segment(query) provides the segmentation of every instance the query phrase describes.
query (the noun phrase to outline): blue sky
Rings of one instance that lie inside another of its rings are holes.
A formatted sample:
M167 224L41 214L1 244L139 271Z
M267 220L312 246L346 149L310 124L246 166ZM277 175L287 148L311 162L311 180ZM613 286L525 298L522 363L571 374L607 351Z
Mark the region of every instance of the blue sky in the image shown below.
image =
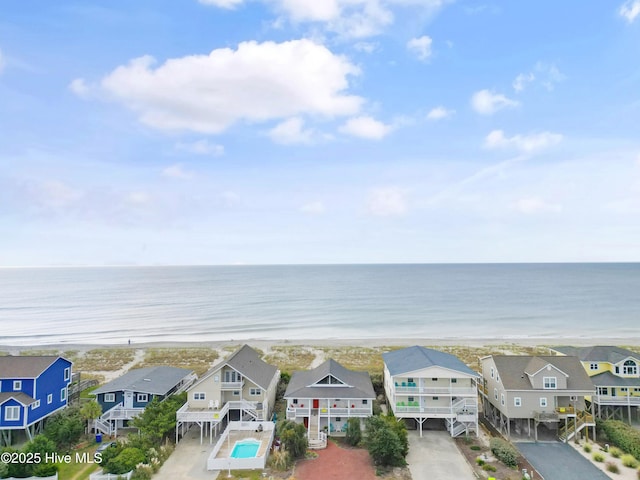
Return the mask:
M229 264L441 262L640 261L640 0L609 2L486 2L431 0L253 0L9 1L0 6L0 265Z

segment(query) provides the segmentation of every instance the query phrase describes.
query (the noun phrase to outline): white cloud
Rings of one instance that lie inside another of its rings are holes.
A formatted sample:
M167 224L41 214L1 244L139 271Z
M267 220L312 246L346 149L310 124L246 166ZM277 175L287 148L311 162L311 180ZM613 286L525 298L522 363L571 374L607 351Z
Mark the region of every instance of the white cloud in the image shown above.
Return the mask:
M455 110L447 109L442 106L438 106L429 111L427 115L427 119L432 120L438 120L447 118L452 116L455 114Z
M82 78L76 78L68 85L68 89L77 96L85 99L89 97L90 91L90 87L86 83L86 81Z
M562 211L562 205L549 203L538 197L524 197L515 202L514 207L519 212L526 214L533 214L550 212L554 213L558 213Z
M529 153L555 145L561 142L564 137L560 134L548 132L544 132L527 135L515 135L507 138L502 130L494 130L489 133L485 139L484 147L489 149L508 148L516 149L525 153Z
M242 4L244 0L199 0L199 2L206 5L210 5L215 6L220 8L231 9L235 8L237 6Z
M319 201L308 203L300 207L300 211L307 214L316 215L320 215L325 213L325 207L323 203Z
M193 142L187 143L183 143L181 142L176 144L176 148L179 150L198 155L205 155L220 156L224 154L224 146L222 145L213 143L206 139L202 139Z
M335 116L352 115L358 112L364 100L360 97L345 92L349 86L349 76L360 74L359 69L342 56L334 54L325 47L306 39L278 43L270 42L258 43L253 41L240 43L236 50L228 48L214 50L208 55L194 55L169 60L154 69L155 59L146 56L135 59L128 64L119 67L102 80L102 87L115 98L137 113L144 124L163 130L188 130L206 133L220 133L238 121L259 122L307 114L331 117Z
M549 64L542 62L538 62L535 66L535 70L538 78L543 87L550 91L554 89L555 85L565 80L566 76L561 72L555 64Z
M353 47L356 51L364 52L369 54L374 52L374 51L378 49L379 45L377 44L378 43L361 41L354 44Z
M505 96L485 89L474 93L471 99L471 105L475 111L483 115L490 115L502 109L517 107L519 102L508 98Z
M535 74L531 73L526 74L522 73L517 76L513 82L513 87L516 92L520 92L524 90L527 83L532 83L535 79Z
M385 124L369 116L358 116L350 119L343 125L339 128L340 132L350 135L368 139L379 140L383 138L393 130L393 126Z
M145 192L138 191L136 192L130 192L125 198L126 202L134 205L144 205L149 204L151 200L151 196Z
M304 129L304 121L299 117L293 117L282 122L268 132L269 137L275 142L285 145L298 144L309 144L313 142L314 131L310 129Z
M184 179L189 179L193 178L193 172L186 171L181 164L175 164L162 169L162 175L166 177Z
M631 24L640 14L640 0L628 0L620 6L619 10L619 14L623 17Z
M432 39L428 36L425 35L420 37L411 39L407 42L407 46L408 50L414 53L419 59L424 61L431 56L431 51Z
M370 214L378 216L400 216L406 214L408 210L407 200L405 191L397 187L387 187L372 190L369 196L368 203L368 210Z

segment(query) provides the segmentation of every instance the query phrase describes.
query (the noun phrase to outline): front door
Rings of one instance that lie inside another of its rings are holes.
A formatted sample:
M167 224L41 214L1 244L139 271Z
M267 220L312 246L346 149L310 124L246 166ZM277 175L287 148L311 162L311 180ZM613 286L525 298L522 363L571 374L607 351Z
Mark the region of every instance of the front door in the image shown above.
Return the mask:
M319 407L319 399L314 399L313 402L313 407L314 409L318 409Z
M133 392L129 391L125 391L127 392L124 392L124 408L133 408Z

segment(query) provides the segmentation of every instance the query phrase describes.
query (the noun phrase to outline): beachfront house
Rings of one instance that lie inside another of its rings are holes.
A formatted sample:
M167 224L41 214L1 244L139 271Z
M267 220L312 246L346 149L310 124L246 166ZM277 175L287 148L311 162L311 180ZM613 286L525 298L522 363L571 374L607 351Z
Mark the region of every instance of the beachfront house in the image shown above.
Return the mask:
M72 378L72 362L60 356L0 356L0 444L7 445L12 444L12 434L16 431L23 431L29 439L41 431L44 419L67 406L67 390Z
M170 396L184 391L197 380L196 374L190 370L165 366L156 366L130 370L125 374L95 389L92 393L102 408L102 415L95 423L95 430L109 435L117 434L117 430L126 426L128 421L141 414L149 403L155 399L161 401Z
M593 416L585 410L585 398L595 392L595 388L576 356L540 356L494 355L481 358L482 379L479 386L485 417L502 433L508 436L533 438L537 441L540 436L546 438L559 438L565 442L589 426L593 427L593 435L595 435L595 424Z
M284 396L287 403L286 418L304 424L307 429L310 447L322 448L326 446L326 435L344 435L347 425L347 420L353 417L363 419L372 415L372 407L375 397L373 386L368 373L347 369L334 360L330 359L310 371L297 371L293 373Z
M477 380L480 376L455 356L447 353L419 346L413 346L406 348L384 353L384 386L389 406L396 417L412 423L420 430L421 437L425 422L443 424L451 436L467 435L473 432L478 433Z
M613 346L592 346L584 347L558 346L551 349L555 353L561 355L572 355L578 357L596 388L596 394L586 398L592 407L591 411L598 417L602 419L612 419L627 420L630 424L633 419L640 422L640 355L627 349Z
M209 436L212 443L212 437L225 422L234 421L270 420L274 408L277 385L281 374L277 368L263 361L258 353L248 345L244 345L225 360L218 363L189 388L187 401L176 413L176 439L195 423L200 427L201 444L204 436Z

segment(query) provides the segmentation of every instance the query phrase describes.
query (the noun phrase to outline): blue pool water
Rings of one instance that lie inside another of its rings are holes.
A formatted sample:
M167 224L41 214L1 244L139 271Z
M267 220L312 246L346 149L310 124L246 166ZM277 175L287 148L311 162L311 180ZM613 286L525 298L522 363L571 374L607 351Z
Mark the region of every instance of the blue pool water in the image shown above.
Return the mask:
M252 458L256 457L260 444L260 442L252 440L244 440L246 441L236 442L231 455L232 458Z

